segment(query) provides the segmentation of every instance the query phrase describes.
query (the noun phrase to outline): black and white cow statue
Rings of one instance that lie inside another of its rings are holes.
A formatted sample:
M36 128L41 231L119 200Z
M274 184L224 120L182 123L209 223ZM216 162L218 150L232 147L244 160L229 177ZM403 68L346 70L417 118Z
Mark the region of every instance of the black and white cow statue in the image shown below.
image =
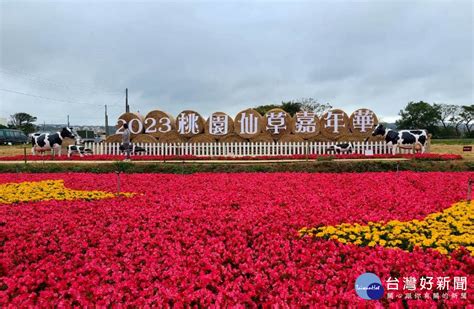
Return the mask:
M354 148L352 143L342 143L338 144L332 145L327 148L327 151L336 153L337 154L343 154L341 153L348 154L352 154Z
M68 154L67 152L68 157L72 157L70 156L77 153L81 156L79 157L83 157L85 155L92 155L93 153L93 151L89 148L85 148L85 146L80 144L75 144L77 145L69 145L68 148Z
M129 150L132 155L134 154L143 153L147 151L142 147L130 143L129 146ZM120 145L119 148L119 149L122 153L126 153L126 149L125 149L124 145Z
M64 138L76 138L71 128L65 127L59 132L53 133L55 134L44 133L38 136L32 136L32 154L35 155L37 151L43 152L48 150L52 150L53 156L56 152L61 157L61 148Z
M407 148L407 146L411 146L412 149L416 149L417 147L421 147L421 153L425 153L425 147L428 137L427 130L402 130L398 131L391 129L386 128L381 124L377 124L372 134L372 136L380 135L384 137L387 144L392 147L392 154L397 154L397 148Z

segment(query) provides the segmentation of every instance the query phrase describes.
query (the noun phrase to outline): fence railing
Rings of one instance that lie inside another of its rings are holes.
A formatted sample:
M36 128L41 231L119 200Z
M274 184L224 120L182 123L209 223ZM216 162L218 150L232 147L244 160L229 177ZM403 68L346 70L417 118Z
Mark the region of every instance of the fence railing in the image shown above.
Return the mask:
M221 157L230 156L234 157L255 156L273 156L296 155L314 155L335 154L330 150L333 145L344 143L345 142L277 142L273 143L259 142L244 142L240 143L159 143L155 144L151 143L133 143L146 151L137 153L137 155L178 156L184 155ZM381 141L375 142L352 142L353 148L351 153L362 154L391 154L392 147L387 146L385 142ZM104 155L118 155L122 153L120 149L120 143L93 143L89 142L84 145L92 150L93 154ZM399 153L412 153L413 149L399 149Z

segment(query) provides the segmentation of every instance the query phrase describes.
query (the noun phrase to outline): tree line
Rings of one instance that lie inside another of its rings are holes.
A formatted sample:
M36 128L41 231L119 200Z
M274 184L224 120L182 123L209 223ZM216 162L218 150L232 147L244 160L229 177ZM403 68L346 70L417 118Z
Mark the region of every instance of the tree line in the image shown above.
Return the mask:
M421 101L417 102L409 102L405 108L399 112L400 118L396 123L397 128L402 129L410 129L417 128L426 129L432 134L434 138L459 138L463 137L470 138L474 138L474 133L472 129L474 118L474 105L465 105L441 104L436 103L430 104L426 102Z

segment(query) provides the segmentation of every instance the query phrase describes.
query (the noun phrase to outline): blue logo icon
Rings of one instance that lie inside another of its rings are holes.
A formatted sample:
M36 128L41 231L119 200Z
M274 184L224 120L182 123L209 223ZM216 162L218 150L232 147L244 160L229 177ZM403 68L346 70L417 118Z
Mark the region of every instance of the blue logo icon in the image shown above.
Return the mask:
M373 273L364 273L358 277L355 283L355 289L358 296L366 300L377 300L383 297L384 293L384 289L382 285L381 281L379 277Z

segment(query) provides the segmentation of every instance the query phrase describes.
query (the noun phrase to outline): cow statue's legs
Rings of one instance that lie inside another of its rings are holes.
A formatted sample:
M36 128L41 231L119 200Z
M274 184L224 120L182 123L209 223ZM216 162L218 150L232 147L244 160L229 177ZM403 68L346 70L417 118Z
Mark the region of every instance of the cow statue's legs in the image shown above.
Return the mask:
M397 144L393 144L392 147L392 155L396 155L397 154L397 150L398 146Z
M33 146L31 151L33 156L34 155L36 154L35 151L35 147Z
M62 152L62 150L61 145L55 145L51 148L53 156L57 153L59 157L61 156Z

